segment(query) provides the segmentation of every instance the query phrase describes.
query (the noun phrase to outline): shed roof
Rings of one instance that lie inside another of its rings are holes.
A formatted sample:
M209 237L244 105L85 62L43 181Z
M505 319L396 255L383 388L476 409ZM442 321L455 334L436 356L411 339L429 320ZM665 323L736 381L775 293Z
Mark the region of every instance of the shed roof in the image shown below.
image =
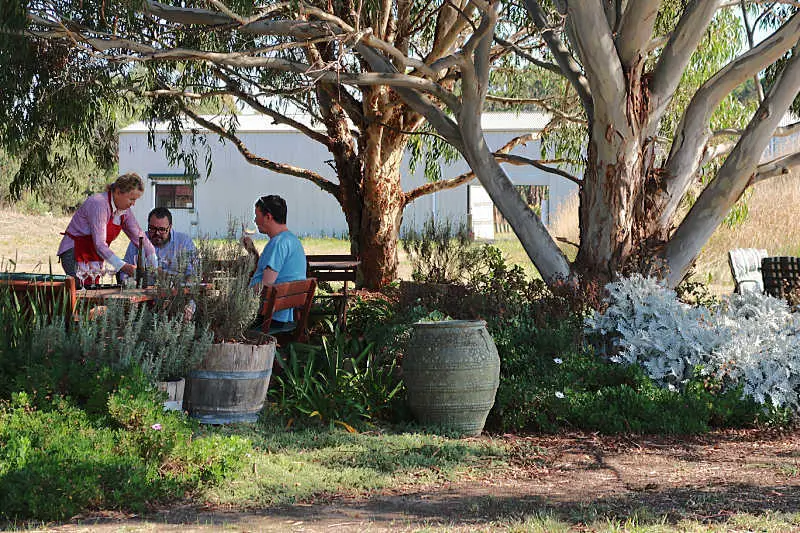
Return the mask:
M482 115L482 123L484 131L538 131L542 130L551 117L543 113L523 113L487 112ZM238 116L238 125L237 129L238 133L271 132L292 132L295 128L282 124L275 124L271 118L258 114L243 114ZM147 133L149 130L148 123L139 121L119 130L121 134L134 133ZM320 124L312 125L310 115L289 115L294 120L318 130L322 129ZM168 122L157 123L154 131L158 133L166 133L168 129ZM187 120L185 128L187 130L198 128L193 121ZM219 122L220 118L216 116L204 116L214 122Z

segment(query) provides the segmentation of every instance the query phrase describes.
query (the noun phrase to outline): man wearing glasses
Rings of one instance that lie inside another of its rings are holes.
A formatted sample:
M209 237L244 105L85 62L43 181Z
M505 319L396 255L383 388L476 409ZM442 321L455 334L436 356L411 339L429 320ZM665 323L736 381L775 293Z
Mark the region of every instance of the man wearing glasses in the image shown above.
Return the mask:
M148 222L147 237L154 246L158 260L158 267L164 271L172 274L183 273L188 277L195 273L196 249L190 236L172 229L172 214L166 207L156 207L148 214ZM132 241L126 250L125 261L136 265L137 253L137 247Z

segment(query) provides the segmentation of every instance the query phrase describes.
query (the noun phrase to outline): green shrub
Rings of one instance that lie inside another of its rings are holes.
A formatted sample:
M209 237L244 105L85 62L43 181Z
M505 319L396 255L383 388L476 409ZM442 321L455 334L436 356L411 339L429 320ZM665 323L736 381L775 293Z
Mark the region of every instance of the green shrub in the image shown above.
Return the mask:
M401 244L411 263L413 280L418 282L439 283L458 283L466 280L477 267L480 260L480 248L474 246L469 230L464 223L456 224L448 219L438 222L431 218L425 221L421 230L411 229L401 236Z
M91 509L119 509L141 512L154 503L174 500L207 483L216 483L239 471L243 458L251 449L249 442L238 437L192 438L192 422L179 414L163 412L161 401L149 387L147 380L140 374L123 380L123 386L109 398L109 410L116 427L100 427L85 412L64 399L55 399L49 410L35 409L26 393L16 394L12 402L0 405L0 520L60 520Z
M322 337L320 346L293 344L289 346L287 358L277 355L282 371L274 377L278 385L269 392L283 416L296 417L300 420L315 420L352 426L380 418L392 405L403 387L396 375L396 362L394 358L384 361L376 355L373 345L335 330L332 337Z
M750 399L742 397L741 390L720 391L719 386L698 374L682 392L658 387L639 367L611 364L589 352L566 354L555 358L530 355L527 369L521 364L501 375L501 383L490 419L492 427L504 431L555 431L564 427L607 433L631 432L637 433L686 434L705 432L712 427L738 427L754 425L763 415L763 409Z

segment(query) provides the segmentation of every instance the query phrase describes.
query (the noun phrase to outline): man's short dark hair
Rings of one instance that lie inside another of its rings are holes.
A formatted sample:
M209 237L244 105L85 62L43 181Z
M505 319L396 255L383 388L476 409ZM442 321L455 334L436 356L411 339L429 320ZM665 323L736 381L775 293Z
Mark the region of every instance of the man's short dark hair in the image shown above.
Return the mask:
M151 217L155 216L155 217L160 219L167 218L171 227L172 224L172 215L170 211L165 207L156 207L149 212L148 219L148 224Z
M280 224L285 224L287 219L287 206L285 200L281 197L277 195L268 195L260 197L254 206L261 211L262 214L270 213L275 221Z

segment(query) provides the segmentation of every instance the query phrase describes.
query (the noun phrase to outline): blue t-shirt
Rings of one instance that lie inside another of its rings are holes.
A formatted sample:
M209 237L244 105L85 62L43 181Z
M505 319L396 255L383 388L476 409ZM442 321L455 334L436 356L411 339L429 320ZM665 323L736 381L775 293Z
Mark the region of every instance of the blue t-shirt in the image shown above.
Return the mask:
M302 280L306 279L306 257L301 243L295 235L287 230L271 238L260 255L256 270L250 282L250 286L256 286L262 282L264 270L268 267L278 273L275 283ZM293 321L293 313L291 309L276 311L272 318L277 321L288 322Z

